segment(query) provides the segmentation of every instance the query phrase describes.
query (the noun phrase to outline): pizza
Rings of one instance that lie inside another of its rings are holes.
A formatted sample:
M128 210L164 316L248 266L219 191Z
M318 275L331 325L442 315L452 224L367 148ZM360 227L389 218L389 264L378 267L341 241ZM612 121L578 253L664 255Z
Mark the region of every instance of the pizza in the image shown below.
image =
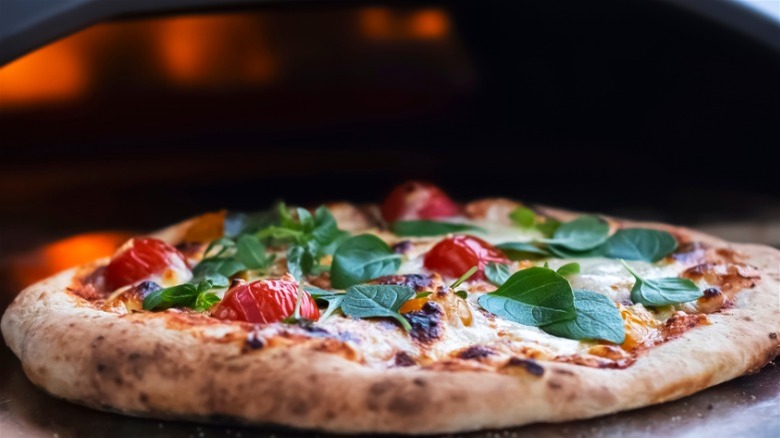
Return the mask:
M462 204L429 183L408 182L394 189L379 206L333 203L310 209L281 204L260 213L211 212L150 235L133 238L109 257L59 273L22 291L2 317L2 334L31 381L51 394L98 409L154 418L280 426L340 433L388 433L421 434L507 428L535 422L559 422L602 415L677 399L763 367L778 355L780 252L767 246L731 243L685 228L526 205L509 199L484 199Z

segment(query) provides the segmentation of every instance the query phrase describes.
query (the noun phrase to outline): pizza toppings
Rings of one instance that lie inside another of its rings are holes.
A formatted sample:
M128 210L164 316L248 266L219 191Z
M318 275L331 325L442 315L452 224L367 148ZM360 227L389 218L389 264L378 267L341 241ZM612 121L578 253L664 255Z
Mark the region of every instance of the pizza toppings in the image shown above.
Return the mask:
M398 186L387 197L381 207L382 215L387 222L393 222L399 220L432 219L451 217L459 213L460 207L439 188L429 183L412 181Z
M105 270L105 278L107 286L112 290L154 277L162 279L174 284L189 280L191 273L187 262L183 254L170 245L158 239L150 238L134 238L124 245L112 258Z
M461 276L474 266L478 266L478 271L474 275L473 279L484 279L485 266L490 262L503 263L510 262L502 252L482 239L468 235L457 235L445 239L436 244L426 255L424 259L424 267L445 276L454 278Z
M348 235L325 206L312 211L280 205L276 212L225 219L225 235L191 253L195 267L190 275L185 255L162 243L164 259L185 267L187 276L168 288L120 288L104 303L104 309L124 313L145 310L183 309L174 313L195 315L188 308L218 319L262 324L263 337L274 345L274 337L287 333L288 343L303 342L326 333L336 343L358 342L367 336L370 344L393 335L394 343L377 349L373 361L390 366L431 365L461 360L498 364L514 356L601 366L629 366L635 354L700 324L699 312L717 311L730 302L716 287L739 289L757 280L748 266L702 264L685 271L686 265L669 256L677 249L677 240L665 231L640 228L618 228L595 216L581 216L562 223L515 204L509 210L507 223L458 217L459 208L436 187L412 182L404 191L410 199L398 215L386 215L392 233L366 222ZM119 267L129 249L143 249L147 239L136 239L117 254L111 264ZM157 271L133 282L150 278L160 281L171 275ZM138 272L152 265L149 257L140 259ZM398 204L397 189L383 208ZM634 260L630 266L621 267L619 259ZM441 277L457 280L447 288ZM698 283L709 289L703 296ZM461 233L474 231L483 238ZM673 311L683 311L670 319ZM418 357L405 352L418 351Z
M260 280L249 283L241 282L231 287L212 313L215 318L268 324L281 321L292 316L298 306L300 318L315 320L319 318L319 310L314 300L309 293L301 289L295 280L288 277L283 279L271 280Z

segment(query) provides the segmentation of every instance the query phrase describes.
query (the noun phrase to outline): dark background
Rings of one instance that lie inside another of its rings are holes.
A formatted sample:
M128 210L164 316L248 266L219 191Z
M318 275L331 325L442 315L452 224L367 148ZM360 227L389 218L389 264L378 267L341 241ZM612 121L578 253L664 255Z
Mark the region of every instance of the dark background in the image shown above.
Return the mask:
M394 184L412 177L438 182L457 199L500 194L550 204L696 225L725 220L778 221L780 186L776 182L777 122L780 118L780 55L724 27L661 2L599 0L595 2L561 1L354 4L276 6L247 11L228 10L181 17L134 18L93 27L0 69L3 98L0 123L3 147L0 157L0 225L7 230L25 230L48 235L108 228L152 229L205 210L220 208L259 209L280 198L308 204L337 198L377 202ZM12 75L25 76L30 96Z

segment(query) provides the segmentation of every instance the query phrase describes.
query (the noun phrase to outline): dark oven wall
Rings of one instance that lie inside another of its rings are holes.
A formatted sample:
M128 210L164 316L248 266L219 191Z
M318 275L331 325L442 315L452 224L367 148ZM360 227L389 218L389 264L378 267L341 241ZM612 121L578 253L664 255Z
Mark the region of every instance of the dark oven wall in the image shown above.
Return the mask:
M401 180L414 177L438 182L459 199L497 194L562 206L695 224L714 220L777 219L780 189L774 180L776 161L767 157L777 145L776 128L780 113L779 55L731 31L660 2L604 1L526 1L350 3L278 5L262 9L201 11L197 14L129 18L92 27L0 68L3 101L0 117L3 146L0 158L0 223L7 230L44 230L55 235L101 228L151 229L207 209L259 209L280 198L305 204L340 198L374 202Z

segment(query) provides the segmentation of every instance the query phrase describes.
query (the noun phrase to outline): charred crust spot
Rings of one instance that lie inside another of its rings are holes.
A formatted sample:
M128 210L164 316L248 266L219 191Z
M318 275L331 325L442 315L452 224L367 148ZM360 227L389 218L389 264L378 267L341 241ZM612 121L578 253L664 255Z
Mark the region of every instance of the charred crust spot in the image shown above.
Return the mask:
M420 378L416 378L414 379L413 380L413 384L417 386L424 387L428 384L427 383L424 379Z
M162 287L158 284L152 281L143 281L137 285L133 288L138 295L143 299L144 298L151 293L160 290Z
M418 399L416 390L414 394L401 394L391 398L387 406L389 411L405 417L420 413L419 407L421 403Z
M552 371L554 373L562 375L567 375L571 376L575 375L575 373L569 370L565 369L557 368L553 368Z
M707 298L711 298L716 297L722 294L721 290L719 288L715 287L711 287L706 289L703 291L703 296Z
M479 345L473 345L457 353L457 357L468 360L477 360L494 354L493 350L487 347Z
M513 357L508 360L507 366L524 368L528 372L533 375L538 376L542 376L544 373L544 368L535 361L530 359L525 359L517 357Z
M107 370L107 366L105 364L101 363L97 363L96 366L96 371L99 373L103 373Z
M699 263L704 260L708 246L700 242L688 242L680 244L676 251L670 256L675 260L682 263Z
M547 386L552 390L558 390L562 388L562 386L560 383L550 380L552 381L548 381Z
M421 274L409 274L405 275L392 275L380 277L369 282L373 284L389 285L406 286L411 288L418 292L431 286L432 281L430 276Z
M384 394L393 388L393 383L388 380L386 381L382 381L375 383L370 386L369 391L372 396L378 397Z
M149 399L148 395L144 392L140 392L139 395L139 401L144 404L148 404L149 400Z
M774 340L778 338L778 336L776 332L772 332L768 334L769 338Z
M257 335L258 334L254 332L250 332L247 336L244 345L242 349L243 352L249 352L249 351L262 349L265 345L265 340Z
M409 240L404 240L397 243L392 246L393 252L397 254L404 254L412 249L413 245L411 241Z
M443 314L443 311L439 305L432 301L428 301L423 306L421 310L407 313L403 315L409 322L412 328L410 334L416 341L424 343L429 343L441 336L443 331L441 322Z
M416 361L411 355L406 352L402 351L396 353L394 359L394 365L397 367L407 367L416 365Z

